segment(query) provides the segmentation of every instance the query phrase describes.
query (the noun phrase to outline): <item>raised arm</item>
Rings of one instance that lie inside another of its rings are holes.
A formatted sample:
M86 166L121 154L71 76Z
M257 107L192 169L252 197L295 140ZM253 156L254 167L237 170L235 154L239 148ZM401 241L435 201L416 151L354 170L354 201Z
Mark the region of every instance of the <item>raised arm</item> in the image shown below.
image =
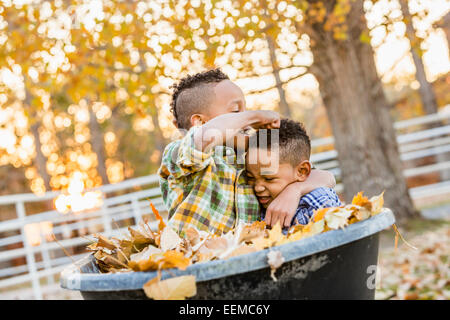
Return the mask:
M255 111L247 111L236 113L228 113L215 117L200 127L202 129L197 131L194 136L194 142L197 149L203 151L216 146L225 144L226 140L234 137L243 129L250 126L257 129L265 128L270 129L279 128L280 122L280 117L276 112L264 110L259 110Z

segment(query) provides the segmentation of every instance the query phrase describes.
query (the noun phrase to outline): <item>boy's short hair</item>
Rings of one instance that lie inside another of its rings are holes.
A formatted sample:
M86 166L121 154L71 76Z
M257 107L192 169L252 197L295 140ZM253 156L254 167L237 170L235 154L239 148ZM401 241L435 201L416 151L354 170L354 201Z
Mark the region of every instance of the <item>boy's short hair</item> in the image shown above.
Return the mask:
M171 110L177 123L178 128L188 130L191 126L190 119L193 114L203 112L209 107L214 97L213 85L214 85L224 80L229 80L229 77L220 70L220 68L218 68L191 75L189 75L181 79L179 83L173 85L174 91L172 95Z
M280 162L290 163L293 167L297 165L302 161L310 159L311 145L310 139L304 127L301 123L288 119L281 119L279 129L263 130L258 130L256 133L256 146L259 148L265 148L269 150L272 146L271 135L274 130L278 130L278 137L279 159ZM267 144L262 144L260 143L266 139L259 140L262 135L266 136Z

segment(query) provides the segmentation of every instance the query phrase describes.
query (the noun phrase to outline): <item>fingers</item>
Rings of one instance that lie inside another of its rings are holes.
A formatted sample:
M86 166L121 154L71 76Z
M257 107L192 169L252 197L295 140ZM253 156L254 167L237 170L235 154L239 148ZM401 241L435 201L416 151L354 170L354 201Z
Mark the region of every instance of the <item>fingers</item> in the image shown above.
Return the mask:
M294 214L288 214L290 213L282 208L271 208L270 205L266 212L265 221L266 224L272 227L275 226L277 222L279 222L281 227L288 227L290 226L293 215Z
M265 218L264 220L266 224L267 225L271 226L271 223L272 213L269 207L266 212Z
M295 214L286 214L284 220L283 226L286 227L290 227L291 225L292 219L294 215Z
M265 220L266 224L272 227L274 226L279 219L279 212L275 210L269 206L269 207L266 212L266 216Z
M280 128L280 119L278 118L279 119L275 119L271 122L270 127L271 129L275 129Z

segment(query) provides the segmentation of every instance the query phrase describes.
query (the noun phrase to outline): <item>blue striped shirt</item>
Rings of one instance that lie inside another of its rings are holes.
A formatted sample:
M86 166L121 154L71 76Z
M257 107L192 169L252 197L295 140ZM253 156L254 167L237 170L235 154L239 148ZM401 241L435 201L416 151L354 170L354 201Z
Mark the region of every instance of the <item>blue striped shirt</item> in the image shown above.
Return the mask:
M337 207L342 205L334 189L324 187L320 187L315 189L309 193L304 195L300 198L299 205L291 223L291 226L298 224L307 225L309 221L313 214L315 210L326 207ZM262 215L263 220L265 216L265 210L263 210ZM288 228L284 228L283 233L287 232Z

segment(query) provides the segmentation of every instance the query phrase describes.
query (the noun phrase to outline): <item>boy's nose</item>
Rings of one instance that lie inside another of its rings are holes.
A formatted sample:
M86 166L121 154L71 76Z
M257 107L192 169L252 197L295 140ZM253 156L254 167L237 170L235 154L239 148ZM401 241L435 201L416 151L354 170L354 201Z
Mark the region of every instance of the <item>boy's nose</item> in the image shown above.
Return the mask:
M260 185L256 184L258 185L255 185L255 191L258 192L263 192L265 190L264 186Z

